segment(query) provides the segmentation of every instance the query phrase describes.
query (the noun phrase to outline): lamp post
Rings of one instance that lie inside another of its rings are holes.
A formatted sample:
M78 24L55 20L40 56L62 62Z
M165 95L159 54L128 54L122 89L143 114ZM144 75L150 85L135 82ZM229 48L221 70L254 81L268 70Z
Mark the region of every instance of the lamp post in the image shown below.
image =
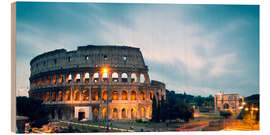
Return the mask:
M107 100L107 121L106 119L107 125L107 132L109 132L109 113L108 115L109 111L109 102L113 101L110 99L108 99L108 96L106 102Z

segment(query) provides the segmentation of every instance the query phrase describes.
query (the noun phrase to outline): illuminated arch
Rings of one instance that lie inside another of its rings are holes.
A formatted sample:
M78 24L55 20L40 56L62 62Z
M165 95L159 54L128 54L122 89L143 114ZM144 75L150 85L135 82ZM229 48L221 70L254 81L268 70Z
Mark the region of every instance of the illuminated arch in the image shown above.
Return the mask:
M79 73L78 72L75 76L74 82L78 83L79 82L80 82L81 77Z
M70 97L71 93L70 90L66 90L65 93L65 101L70 101Z
M118 111L115 107L113 110L113 113L112 118L114 119L118 119Z
M140 114L142 119L145 118L145 110L142 106L140 109Z
M140 74L140 83L144 83L145 81L145 75L144 74Z
M113 82L118 82L119 80L118 81L119 76L118 78L118 74L119 73L115 72L113 73L112 74L112 78Z
M131 82L137 82L137 77L136 73L132 73L131 76Z
M107 119L107 108L104 108L102 111L102 119Z
M82 81L86 82L90 82L89 81L90 76L88 72L87 71L84 75L84 80Z
M58 91L57 100L58 101L62 101L63 99L63 93L60 89L60 91Z
M137 100L137 94L135 90L132 90L131 93L131 100Z
M81 100L84 101L88 101L89 99L89 90L83 90L81 96Z
M80 97L79 90L75 90L73 93L73 100L75 101L79 101L80 99L79 95Z
M136 110L137 109L133 108L131 110L131 119L136 119Z
M127 112L125 108L123 108L121 112L121 115L122 119L128 118L127 117Z
M95 90L93 90L91 94L92 96L92 100L94 101L98 101L99 97L98 99L98 92Z
M118 91L113 91L112 94L112 100L118 100Z
M127 73L122 73L121 78L123 83L124 82L128 82L128 77Z
M93 77L93 81L96 82L100 81L99 80L99 73L94 73Z
M145 100L146 98L146 94L144 90L143 89L140 93L140 100Z
M121 99L124 100L128 100L128 96L127 91L123 90L121 95Z
M102 98L103 100L107 100L108 98L108 91L104 90L102 93Z
M54 92L52 92L52 101L56 101L56 93Z

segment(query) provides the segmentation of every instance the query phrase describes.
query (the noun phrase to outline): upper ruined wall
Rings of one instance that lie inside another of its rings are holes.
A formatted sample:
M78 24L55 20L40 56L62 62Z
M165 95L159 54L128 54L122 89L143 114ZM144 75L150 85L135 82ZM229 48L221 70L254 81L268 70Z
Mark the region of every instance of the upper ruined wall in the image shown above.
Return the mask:
M143 57L141 52L139 48L123 46L101 46L89 45L87 46L82 46L78 47L76 51L67 51L64 49L60 49L44 53L33 58L30 63L31 67L31 76L44 72L69 69L76 68L98 68L106 66L111 68L142 69L148 70L146 65L145 65Z

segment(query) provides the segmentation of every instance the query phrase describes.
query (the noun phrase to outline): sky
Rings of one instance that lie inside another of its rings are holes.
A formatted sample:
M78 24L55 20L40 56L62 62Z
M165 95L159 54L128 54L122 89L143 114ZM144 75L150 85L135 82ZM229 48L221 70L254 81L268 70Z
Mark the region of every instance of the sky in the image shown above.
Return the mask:
M136 47L140 48L149 71L150 79L164 82L168 90L173 90L177 93L184 93L205 96L214 95L219 92L227 94L237 93L242 96L247 96L259 93L259 5L194 5L172 4L144 4L76 3L57 3L17 2L16 27L16 83L17 95L26 95L29 88L30 66L30 60L36 56L45 52L63 48L70 50L76 50L78 46L83 46L91 44L98 45L123 45Z

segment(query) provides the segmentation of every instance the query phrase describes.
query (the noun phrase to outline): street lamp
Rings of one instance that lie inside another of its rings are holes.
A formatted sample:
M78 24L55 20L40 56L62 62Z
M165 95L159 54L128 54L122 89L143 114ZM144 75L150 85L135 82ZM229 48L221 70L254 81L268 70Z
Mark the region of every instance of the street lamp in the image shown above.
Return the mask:
M107 103L107 121L106 119L107 125L107 132L109 132L109 102L113 101L111 100L113 99L108 99L108 96L106 101Z

